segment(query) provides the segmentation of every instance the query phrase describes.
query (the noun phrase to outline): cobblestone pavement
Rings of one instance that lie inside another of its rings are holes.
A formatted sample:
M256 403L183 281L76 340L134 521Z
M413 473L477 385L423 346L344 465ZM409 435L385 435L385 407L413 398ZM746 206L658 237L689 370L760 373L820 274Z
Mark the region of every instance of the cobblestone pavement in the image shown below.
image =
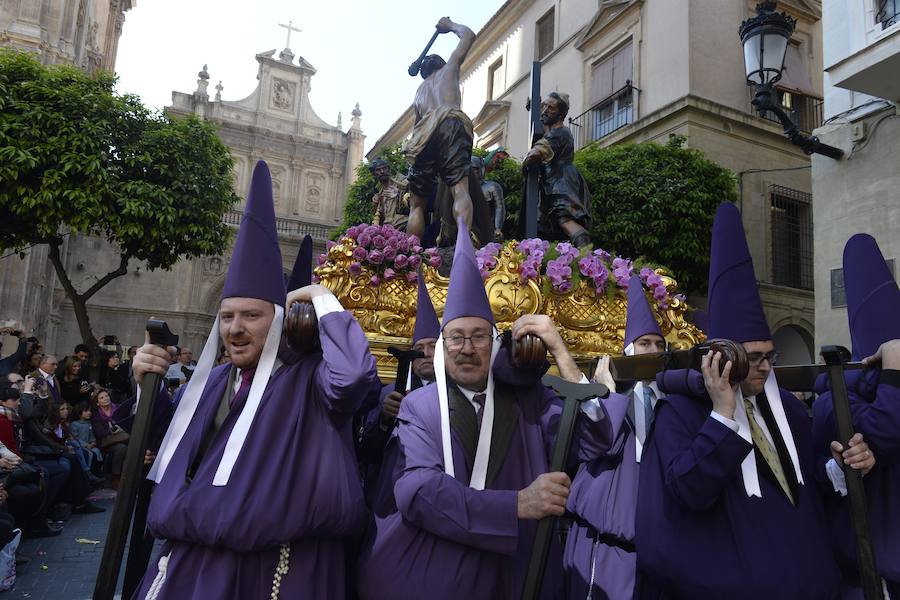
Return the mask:
M116 492L103 488L92 495L90 499L107 511L103 513L84 515L73 515L66 523L61 535L51 538L23 539L18 554L31 559L29 563L18 567L18 575L14 588L0 594L0 600L13 599L44 600L87 600L91 598L103 550L108 525Z

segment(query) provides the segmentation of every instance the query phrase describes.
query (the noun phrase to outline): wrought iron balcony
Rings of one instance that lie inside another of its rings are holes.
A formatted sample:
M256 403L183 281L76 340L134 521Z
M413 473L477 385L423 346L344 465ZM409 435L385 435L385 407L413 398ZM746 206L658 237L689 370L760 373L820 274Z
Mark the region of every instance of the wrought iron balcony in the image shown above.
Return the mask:
M886 29L891 26L900 22L900 0L878 0L876 7L875 21L881 25L882 30Z
M332 228L327 226L318 224L305 222L300 220L280 217L276 217L276 229L279 235L290 237L300 237L309 235L316 239L328 239ZM236 210L231 210L224 214L223 221L227 224L236 227L240 225L243 212Z
M807 134L822 125L823 117L823 101L817 98L786 91L777 90L777 101L784 112L787 113L800 131ZM778 116L768 110L762 117L769 120L780 124Z
M639 89L633 86L628 82L625 86L576 117L569 119L569 124L575 141L575 150L596 141L631 123L635 120Z

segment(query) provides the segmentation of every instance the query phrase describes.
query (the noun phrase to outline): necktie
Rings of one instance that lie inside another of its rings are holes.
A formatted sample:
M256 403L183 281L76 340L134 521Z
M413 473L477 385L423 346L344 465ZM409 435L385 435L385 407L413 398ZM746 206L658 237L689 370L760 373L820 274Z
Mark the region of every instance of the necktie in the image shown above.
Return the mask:
M480 433L483 417L484 410L484 406L486 399L486 393L480 393L473 396L472 401L478 405L478 409L476 411L477 429L476 436L477 438Z
M782 466L776 451L772 444L765 435L755 418L755 413L753 405L749 398L744 398L744 404L747 415L753 442L760 452L772 470L779 484L792 503L793 498Z
M655 416L652 402L654 395L652 388L648 385L643 385L643 401L645 425L645 438L648 436Z
M244 397L248 395L252 382L255 369L245 369L241 371L241 384L236 394L232 398L229 404L229 408L233 408L239 397Z

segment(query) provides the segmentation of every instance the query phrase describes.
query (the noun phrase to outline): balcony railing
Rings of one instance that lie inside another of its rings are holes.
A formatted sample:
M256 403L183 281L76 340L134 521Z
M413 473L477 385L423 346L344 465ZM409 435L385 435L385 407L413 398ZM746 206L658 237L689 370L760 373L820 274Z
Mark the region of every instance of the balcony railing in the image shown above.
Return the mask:
M812 200L811 194L778 185L770 185L772 283L779 285L808 290L813 290L813 229Z
M576 117L569 119L569 124L574 138L576 150L586 145L598 140L631 123L635 120L639 89L629 83L622 88Z
M331 231L330 227L318 224L310 223L292 219L276 217L276 229L278 234L290 237L301 237L307 235L320 239L328 239ZM232 210L224 214L223 221L227 224L236 227L240 225L242 215L242 211Z
M782 108L803 133L808 134L823 124L823 101L817 98L780 90L776 90ZM762 118L781 124L779 120L773 113L766 112Z
M900 0L878 0L875 18L876 23L880 23L882 30L886 29L891 26L900 22Z

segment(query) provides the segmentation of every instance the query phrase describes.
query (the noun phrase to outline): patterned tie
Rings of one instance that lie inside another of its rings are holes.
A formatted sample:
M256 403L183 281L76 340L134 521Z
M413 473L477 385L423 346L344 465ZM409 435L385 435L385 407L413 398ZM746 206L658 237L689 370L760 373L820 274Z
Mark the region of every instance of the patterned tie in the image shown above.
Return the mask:
M473 396L472 401L478 405L478 409L476 411L477 427L476 438L480 433L483 417L484 410L484 406L486 399L486 393L480 393Z
M772 444L765 435L755 418L755 414L753 405L749 398L744 398L744 404L747 415L753 442L760 452L772 470L779 484L792 503L794 501L782 466L776 451Z
M643 385L643 401L645 424L645 438L648 436L655 416L654 413L652 401L655 395L652 389L649 385Z

